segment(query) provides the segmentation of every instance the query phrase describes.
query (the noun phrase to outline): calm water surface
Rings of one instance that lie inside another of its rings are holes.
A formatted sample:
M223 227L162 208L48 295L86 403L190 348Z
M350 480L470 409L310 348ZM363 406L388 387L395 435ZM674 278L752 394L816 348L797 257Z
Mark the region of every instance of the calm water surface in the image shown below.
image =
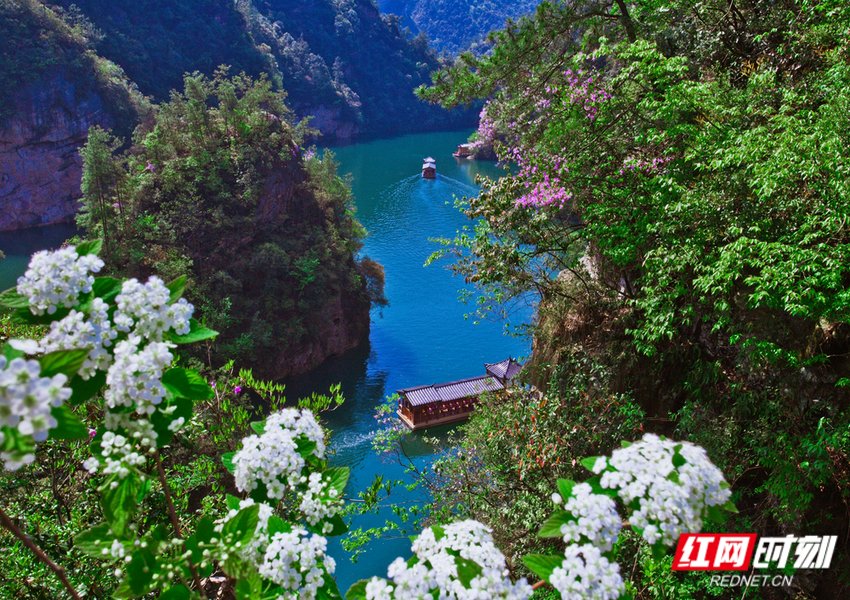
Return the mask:
M362 252L385 266L388 307L373 311L369 348L332 361L309 376L289 383L290 397L341 381L347 403L324 419L333 432L331 447L336 451L335 462L352 467L349 495L366 488L378 473L386 479L405 478L403 468L390 457L377 455L371 448L372 433L378 426L373 417L376 406L397 389L484 374L483 363L529 354L529 340L505 334L505 322L485 321L479 324L466 316L473 308L457 299L464 283L442 264L423 267L430 254L439 247L431 238L451 236L469 222L453 205L454 198L477 194L476 174L498 176L502 171L492 162L457 161L451 154L467 137L468 131L414 135L334 148L342 173L350 173L359 218L369 232ZM409 553L409 539L390 536L370 544L357 563L351 563L335 542L331 551L337 558L337 578L343 591L358 578L386 574L386 567L393 558ZM434 451L423 443L412 443L410 450L418 467L428 467ZM419 169L425 156L436 158L438 179L422 180ZM352 528L380 525L391 512L354 519ZM531 309L519 307L511 314L511 325L529 321ZM403 503L428 501L421 491L394 498Z
M388 307L373 311L370 342L360 349L334 359L308 375L287 382L289 398L296 398L341 382L346 401L342 407L324 418L332 433L333 462L351 467L352 475L347 494L352 496L369 486L378 473L386 479L405 479L404 468L391 458L377 454L371 447L373 432L379 427L373 417L376 408L387 396L404 387L439 382L483 374L483 362L494 362L510 356L522 357L530 353L527 339L506 335L504 322L487 321L477 324L465 316L472 309L457 300L464 283L440 264L424 268L425 259L439 246L430 238L451 236L468 221L453 206L453 198L477 194L475 176L479 173L496 177L501 171L492 163L455 160L450 153L467 138L468 131L405 136L333 149L344 173L351 173L358 216L369 232L362 252L385 266ZM12 286L25 267L30 254L38 249L55 247L75 232L71 226L62 226L0 234L0 248L8 257L0 263L0 290ZM337 541L332 541L331 552L337 559L337 578L343 592L357 579L386 573L386 567L394 557L409 553L409 540L398 534L371 543L357 562L351 563ZM408 449L418 467L427 469L436 451L419 440L413 440ZM385 509L381 514L355 518L351 528L381 525L392 513ZM422 180L419 170L424 156L437 159L437 180ZM393 502L421 504L427 500L423 492L392 494ZM530 319L531 308L515 308L511 324L519 324Z
M12 232L0 232L0 249L5 255L5 259L0 260L0 292L16 285L17 278L24 272L29 261L31 254L41 249L54 249L60 247L64 241L75 234L77 229L72 225L57 225Z

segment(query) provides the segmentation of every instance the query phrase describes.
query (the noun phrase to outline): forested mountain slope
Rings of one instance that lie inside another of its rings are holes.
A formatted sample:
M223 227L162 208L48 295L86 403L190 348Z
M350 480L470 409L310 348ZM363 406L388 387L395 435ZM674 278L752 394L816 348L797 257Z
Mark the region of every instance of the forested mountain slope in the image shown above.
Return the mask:
M382 12L398 15L402 18L402 24L408 27L415 33L424 33L434 48L454 54L466 50L471 46L481 42L489 32L503 28L507 19L513 19L532 13L539 1L530 0L376 0Z
M77 147L85 141L88 128L95 124L116 129L126 136L147 109L145 101L128 81L119 68L92 52L83 31L69 25L37 2L0 0L0 149L0 230L48 224L67 220L76 212L81 170Z
M428 74L438 66L437 58L426 45L409 40L392 20L383 18L370 0L323 0L307 2L300 0L213 0L164 2L156 0L57 0L57 4L72 12L74 5L100 31L95 46L98 52L123 67L143 92L158 101L167 100L170 90L181 87L183 73L197 71L209 75L221 64L231 65L233 74L243 71L255 76L264 71L288 94L290 104L300 116L314 115L314 124L324 135L324 141L347 141L359 136L372 136L471 123L470 112L452 114L419 101L412 93L417 86L428 81Z

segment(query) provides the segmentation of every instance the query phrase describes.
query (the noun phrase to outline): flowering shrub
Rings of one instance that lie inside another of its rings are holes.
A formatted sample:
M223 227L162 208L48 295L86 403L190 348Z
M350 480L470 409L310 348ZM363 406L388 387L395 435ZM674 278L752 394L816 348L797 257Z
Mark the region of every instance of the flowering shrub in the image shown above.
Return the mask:
M562 537L567 545L564 556L530 555L524 560L530 569L551 583L565 597L577 594L587 598L611 599L620 597L626 589L612 550L623 525L614 500L619 499L629 516L629 526L640 534L647 543L660 552L675 544L680 533L700 531L704 518L711 514L722 520L721 510L736 511L730 500L731 492L720 471L711 463L703 449L686 442L675 442L647 433L642 439L634 443L623 442L623 447L615 450L610 457L589 457L581 463L596 476L581 484L568 480L558 480L558 491L552 498L558 509L543 525L540 532L541 537Z
M17 291L27 299L29 308L34 315L55 314L58 308L69 308L77 304L80 294L91 291L94 280L92 273L98 272L105 264L96 256L78 252L73 248L64 248L53 252L41 251L34 254L25 273L18 281Z
M221 457L243 498L227 496L227 514L202 516L189 535L182 531L160 455L192 417L194 403L213 397L213 389L197 372L175 366L175 347L211 339L217 334L192 319L193 306L181 298L185 278L166 284L154 276L145 283L92 276L102 265L95 255L99 244L82 244L52 253L38 253L15 289L0 294L0 305L21 322L48 326L41 340L10 340L0 355L0 442L5 470L18 469L35 461L35 444L51 438L88 441L91 454L81 466L97 479L104 521L76 535L75 548L95 558L113 563L121 583L115 595L130 598L160 591L160 598L204 597L213 573L226 575L239 598L340 598L333 576L336 562L327 555L328 538L348 530L340 515L349 469L327 465L325 432L310 409L283 408L256 424L237 450ZM710 510L730 509L728 485L701 448L648 435L641 440L616 451L609 457L595 457L583 462L595 475L584 484L560 479L552 498L558 509L542 526L540 536L561 538L566 545L563 556L530 555L525 565L566 597L617 598L626 588L613 552L622 524L621 509L630 514L631 524L651 546L670 546L682 531L698 531ZM346 595L353 600L423 597L458 598L529 598L533 587L524 579L512 581L504 554L495 546L489 527L469 520L425 529L412 544L413 558L394 560L384 578L359 581ZM160 482L173 531L142 517L141 508L156 478ZM70 407L95 406L102 395L103 420L91 430ZM72 597L80 597L61 569L42 552L38 557L54 571ZM35 545L2 514L4 525L31 548Z
M599 457L593 462L592 471L601 475L600 485L607 490L615 490L625 505L638 507L631 516L631 526L640 531L648 543L653 544L660 540L667 545L675 544L680 534L700 530L704 519L710 509L723 506L733 508L729 503L731 492L720 471L711 462L703 449L686 442L678 443L647 433L640 441L614 451L610 459Z
M388 568L389 582L376 577L356 584L349 593L349 597L364 597L370 600L380 600L433 597L448 598L528 598L531 594L531 587L524 578L515 583L510 580L504 557L493 542L489 528L476 521L468 520L441 527L436 526L425 529L412 545L414 557L408 561L398 557Z
M2 459L6 470L15 470L34 461L35 456L33 452L35 443L47 439L48 431L57 427L58 421L54 414L72 394L72 390L65 386L67 378L63 373L56 374L51 377L42 376L42 368L38 361L15 358L10 361L5 357L0 356L0 436L0 442L3 446Z

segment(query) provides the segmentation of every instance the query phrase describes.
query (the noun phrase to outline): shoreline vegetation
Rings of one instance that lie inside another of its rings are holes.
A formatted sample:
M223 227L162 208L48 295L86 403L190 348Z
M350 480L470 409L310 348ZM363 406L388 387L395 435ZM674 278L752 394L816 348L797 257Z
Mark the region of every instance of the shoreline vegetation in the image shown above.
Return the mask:
M366 0L205 3L194 11L180 2L133 33L158 42L139 52L127 26L149 3L75 4L1 0L0 24L9 31L0 78L5 99L52 73L47 115L75 115L57 143L66 151L85 138L78 163L49 149L81 183L80 237L57 251L35 253L16 286L0 294L0 541L0 595L12 597L311 598L387 599L416 597L569 598L738 598L742 590L721 586L711 572L671 570L681 533L752 532L759 537L837 536L829 569L798 568L770 561L786 586L755 591L768 598L836 598L850 591L850 237L850 109L850 6L841 0L578 1L540 3L535 12L488 36L488 50L438 62L425 37L410 38ZM349 182L338 175L333 155L309 145L315 127L337 130L343 140L368 130L379 116L422 125L437 111L481 106L472 145L514 168L482 181L480 193L457 202L470 222L427 261L442 261L479 292L477 318L528 294L538 298L531 357L513 389L488 395L429 467L416 466L403 452L410 433L394 419L394 397L380 408L373 444L410 465L410 480L385 482L380 475L362 493L349 491L349 468L330 465L322 415L344 402L339 386L288 401L275 378L307 370L368 337L370 306L386 304L382 265L359 254L365 232L355 215ZM390 531L415 531L409 554L387 562L386 572L339 591L327 539L342 535L348 552ZM187 67L185 49L164 29L176 20L205 20L198 39L211 39L209 63L226 47L245 50L232 70L207 63L205 75ZM128 77L161 54L183 82L138 80L159 102L145 100ZM348 532L349 517L392 505L395 519L373 529ZM136 108L134 130L109 111L108 92L118 92ZM393 489L427 489L428 506L394 505ZM402 81L432 106L401 102L386 90ZM312 94L330 102L311 123L296 116ZM354 65L361 36L388 51ZM104 78L77 87L93 65ZM355 83L372 79L375 89L357 91ZM334 44L351 56L330 59Z

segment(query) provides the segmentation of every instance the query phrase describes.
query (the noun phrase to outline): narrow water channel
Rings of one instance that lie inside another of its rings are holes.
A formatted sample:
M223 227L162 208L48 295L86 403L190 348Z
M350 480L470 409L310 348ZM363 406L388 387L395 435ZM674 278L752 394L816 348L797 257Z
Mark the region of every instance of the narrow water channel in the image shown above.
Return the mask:
M476 324L474 318L466 318L474 307L458 301L464 282L441 264L423 267L430 254L439 247L433 238L452 237L458 229L471 224L453 205L454 198L477 194L476 174L497 177L502 171L493 163L454 159L452 153L469 132L443 132L412 135L334 148L342 173L351 173L358 218L369 232L362 253L378 261L385 267L388 308L373 310L369 347L332 361L317 371L289 383L290 398L341 381L347 402L324 419L332 431L331 447L336 451L335 462L352 467L349 495L365 489L379 473L386 479L405 479L404 469L391 457L376 455L370 441L377 424L373 416L377 404L400 388L441 382L483 374L485 362L494 362L510 356L523 357L529 353L529 340L504 334L506 322L489 320ZM377 574L386 576L386 567L393 558L409 552L409 539L391 535L369 545L356 564L351 564L336 543L332 550L337 559L337 575L342 591L358 579ZM427 467L433 459L433 450L425 444L413 442L408 449L419 468ZM436 158L437 180L424 180L419 173L423 157ZM392 513L387 509L380 516L355 518L352 528L380 525ZM528 306L513 307L510 319L512 326L528 322L532 312ZM409 504L427 501L422 492L396 495L396 501ZM435 431L444 437L446 427Z

